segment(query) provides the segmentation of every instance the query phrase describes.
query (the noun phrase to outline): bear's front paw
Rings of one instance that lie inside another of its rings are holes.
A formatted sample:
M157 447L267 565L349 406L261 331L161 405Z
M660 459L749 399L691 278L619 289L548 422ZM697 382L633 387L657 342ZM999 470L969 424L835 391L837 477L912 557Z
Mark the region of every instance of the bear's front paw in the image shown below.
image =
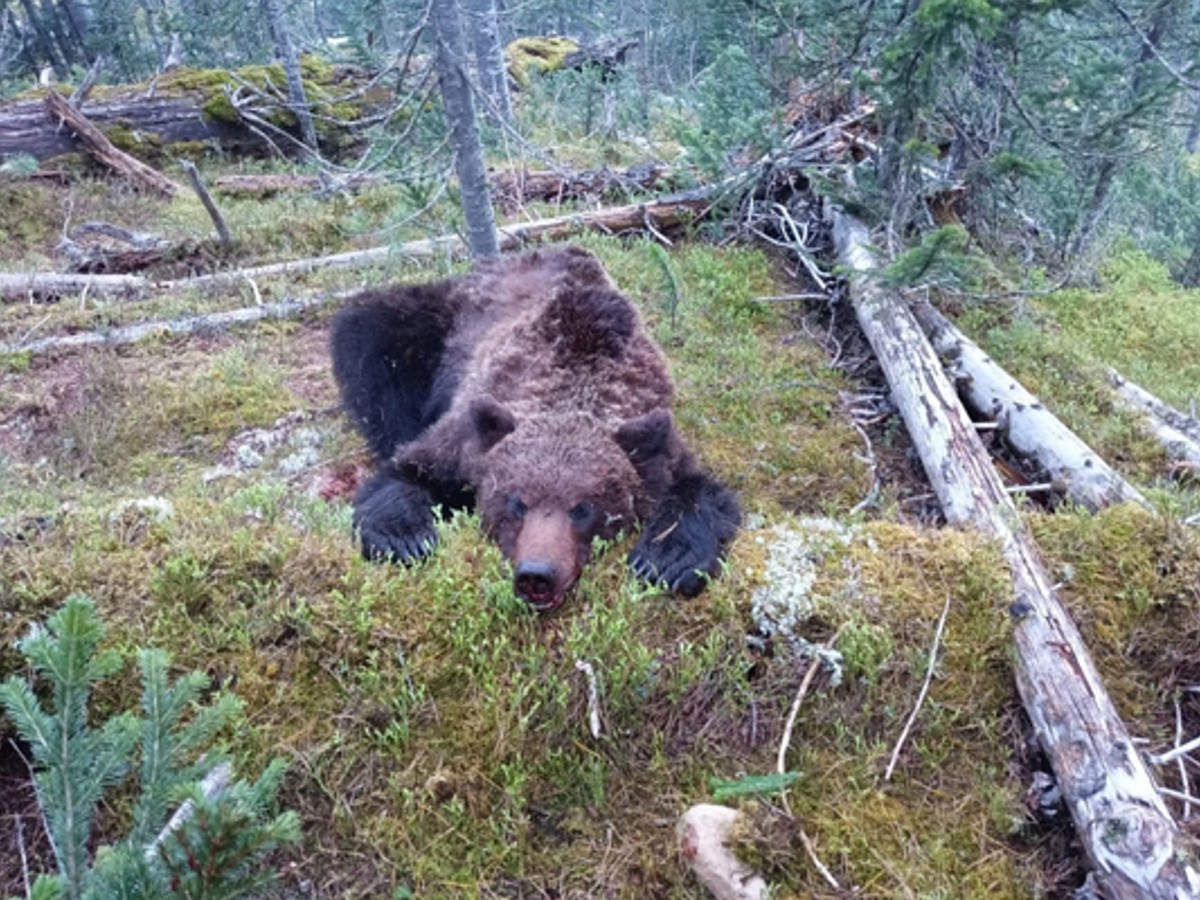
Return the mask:
M391 532L360 524L357 528L361 543L362 556L369 561L386 561L409 565L429 555L437 544L437 534L432 525L423 529L399 532Z
M702 591L708 579L718 573L720 567L721 549L716 536L684 517L657 528L646 528L631 553L628 561L634 575L687 597L694 597Z
M385 474L377 476L366 484L357 499L352 527L360 537L362 556L370 561L391 561L408 565L429 555L437 544L430 498L424 489Z

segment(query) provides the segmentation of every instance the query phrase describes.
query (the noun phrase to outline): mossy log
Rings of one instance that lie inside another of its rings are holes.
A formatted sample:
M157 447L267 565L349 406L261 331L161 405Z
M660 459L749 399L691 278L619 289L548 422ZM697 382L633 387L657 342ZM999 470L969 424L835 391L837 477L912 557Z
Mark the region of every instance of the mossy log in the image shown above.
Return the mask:
M514 82L521 88L527 88L533 76L564 70L576 70L595 67L606 73L614 72L618 66L623 65L628 52L639 44L636 38L618 39L597 45L585 46L570 38L559 36L528 36L519 38L508 44L504 51L508 62L508 71Z
M1133 502L1150 507L1144 497L1007 372L928 302L914 304L913 313L954 379L957 389L967 406L990 421L998 422L1002 435L1019 455L1035 459L1047 472L1052 480L1063 485L1070 499L1094 512L1115 502Z
M1015 674L1019 693L1041 747L1049 759L1101 896L1111 900L1200 898L1200 877L1188 844L1166 807L1156 784L1119 717L1077 629L1055 594L1030 532L1007 493L936 354L905 302L865 278L878 267L870 251L867 227L839 210L832 213L834 241L841 262L853 273L851 291L856 317L873 349L949 523L974 528L997 539L1013 578L1014 601L1010 608L1015 646Z
M170 148L186 156L209 147L234 156L261 156L273 152L272 145L260 131L246 127L229 98L240 85L249 84L271 93L285 82L278 66L259 66L235 71L178 69L149 84L97 86L82 111L116 147L143 160L155 162ZM0 106L0 155L26 154L41 161L78 152L71 135L45 114L45 89L39 89ZM369 91L351 103L335 103L332 94L349 92L368 79L363 72L307 63L306 80L314 105L322 116L319 135L327 146L353 140L354 122L366 113L387 104L384 97ZM269 119L278 127L299 137L294 116L287 110L285 98L270 101ZM293 151L295 146L280 146L280 150Z
M269 149L265 139L236 124L213 119L205 113L202 100L192 97L136 97L119 97L86 105L86 115L117 145L143 158L159 154L164 146L185 143L197 143L222 149L235 155L263 154ZM77 148L71 134L46 117L43 96L15 101L0 106L0 155L26 154L40 161L75 153Z

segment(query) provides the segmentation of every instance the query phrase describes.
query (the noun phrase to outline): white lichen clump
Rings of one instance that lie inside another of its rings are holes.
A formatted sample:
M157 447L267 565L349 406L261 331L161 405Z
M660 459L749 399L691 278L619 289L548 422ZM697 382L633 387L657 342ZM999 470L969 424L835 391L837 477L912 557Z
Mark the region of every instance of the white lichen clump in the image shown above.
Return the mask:
M833 684L839 684L842 676L842 658L840 653L810 642L800 632L801 626L813 616L821 602L828 599L813 593L821 566L833 551L848 546L859 534L859 528L828 519L804 518L791 523L776 525L760 534L756 540L767 548L767 562L761 577L762 584L752 593L752 617L761 634L786 641L797 655L806 658L819 657L830 670Z

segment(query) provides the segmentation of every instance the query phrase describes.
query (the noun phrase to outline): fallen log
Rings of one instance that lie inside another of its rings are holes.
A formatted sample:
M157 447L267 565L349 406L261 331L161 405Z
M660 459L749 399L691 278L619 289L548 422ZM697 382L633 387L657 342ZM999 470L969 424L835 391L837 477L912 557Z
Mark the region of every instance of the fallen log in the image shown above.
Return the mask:
M619 171L605 168L585 171L520 169L494 173L489 178L494 201L501 210L511 213L526 203L534 201L555 202L662 188L669 179L667 167L655 164L646 164Z
M147 150L160 151L162 147L185 142L217 146L234 155L265 155L270 146L264 138L236 124L213 119L204 114L204 100L194 96L161 96L150 98L134 96L87 104L87 115L98 127L112 134L127 135L131 149L144 140ZM40 161L77 152L78 148L69 133L57 127L57 123L47 120L43 98L17 101L0 106L0 155L26 154Z
M171 198L182 191L182 187L157 171L115 147L99 129L55 90L51 89L46 93L45 104L47 112L72 131L93 158L118 174L127 178L142 188Z
M1036 459L1055 483L1062 484L1071 500L1094 512L1115 502L1134 502L1150 508L1142 495L1045 407L1042 403L929 303L922 301L912 305L912 312L953 378L959 394L969 408L998 425L1001 434L1019 455Z
M128 296L142 294L154 286L150 280L140 276L97 274L68 274L37 272L24 273L0 273L0 297L8 301L46 301L55 300L67 295L77 295L86 291L100 296Z
M283 193L315 192L329 190L336 191L356 191L363 188L383 184L384 180L376 176L365 174L345 179L331 185L317 175L285 174L265 174L261 175L227 175L216 178L213 183L214 191L227 197L265 199Z
M158 283L138 276L66 276L44 273L0 275L0 294L7 296L6 279L19 288L18 297L28 296L30 284L47 286L51 279L70 279L77 292L84 289L126 292L211 287L264 277L323 269L369 266L391 261L464 255L467 247L458 235L446 235L435 238L328 256L286 262ZM631 205L507 226L500 228L500 247L508 251L536 241L557 241L589 229L620 233L646 228L667 232L707 212L708 191L700 190L645 204ZM221 327L298 314L308 308L307 301L294 301L183 319L146 323L108 330L0 344L1 354L34 354L52 350L129 343L160 334L185 334L211 327Z
M639 45L637 38L619 38L598 45L584 46L570 37L552 36L529 36L517 38L505 47L504 54L508 62L508 73L519 88L528 88L534 75L544 75L563 70L581 70L593 67L600 68L603 77L607 77L623 64L629 51Z
M1154 395L1110 369L1107 374L1108 380L1123 405L1142 416L1151 432L1162 446L1169 457L1183 463L1200 475L1200 421L1193 417L1167 404Z
M1190 850L1116 711L1076 627L1055 594L1031 536L988 459L980 439L936 355L907 306L869 280L877 265L868 249L868 231L862 223L839 210L832 213L834 242L841 262L852 272L851 297L856 316L884 371L896 403L947 518L953 526L971 526L996 539L1012 574L1015 601L1010 608L1013 624L1016 684L1036 735L1052 767L1101 895L1112 900L1200 898L1200 875L1191 862Z
M327 295L260 305L168 320L157 320L104 330L56 336L10 344L0 345L0 354L26 354L33 355L49 351L70 350L96 346L121 346L157 337L186 335L219 331L232 327L267 320L293 318L349 293Z
M159 76L152 84L105 85L93 92L85 107L88 118L123 150L153 160L174 144L211 147L233 156L267 156L275 151L267 135L247 127L228 97L246 83L262 89L286 84L279 66L256 66L248 69L231 71L178 68ZM335 144L354 139L357 117L369 116L387 107L394 99L392 92L383 87L357 92L372 85L370 74L356 67L317 65L306 68L305 79L313 97L321 97L313 106L321 116L322 141ZM71 136L46 117L42 95L0 104L0 156L26 154L40 161L78 151ZM259 114L285 123L285 130L298 134L287 115L285 98L270 96L255 104ZM355 111L346 118L348 107Z
M258 278L337 268L365 267L402 259L415 259L461 255L466 247L457 235L445 235L392 246L383 246L325 256L269 264L168 281L157 281L137 276L66 276L55 273L0 273L0 299L27 300L32 291L45 298L77 293L86 287L89 291L105 294L155 290L167 291L191 288L204 288ZM543 241L554 242L590 229L610 234L652 229L660 233L669 232L705 214L710 204L710 191L701 189L640 204L632 204L502 226L498 228L501 250L514 250L528 243Z

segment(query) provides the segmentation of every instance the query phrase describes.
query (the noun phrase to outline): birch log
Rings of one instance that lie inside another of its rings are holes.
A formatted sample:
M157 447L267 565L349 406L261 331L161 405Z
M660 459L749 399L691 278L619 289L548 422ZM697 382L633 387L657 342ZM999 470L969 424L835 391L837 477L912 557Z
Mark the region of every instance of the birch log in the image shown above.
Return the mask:
M862 223L839 211L833 213L834 239L840 259L852 273L851 293L858 321L877 355L909 432L950 524L974 527L997 540L1011 572L1014 588L1015 676L1024 707L1057 778L1101 895L1109 900L1200 898L1200 875L1191 863L1191 851L1161 799L1154 779L1135 750L1077 630L1054 593L1031 536L1006 492L936 355L907 306L873 284L867 276L877 267L868 247L868 232Z
M916 319L953 376L959 394L967 405L983 416L998 423L1002 434L1018 454L1036 459L1047 471L1052 481L1063 484L1070 499L1094 512L1114 502L1134 502L1150 508L1144 497L1017 381L928 302L919 302L912 309Z
M1200 470L1200 421L1165 403L1154 395L1110 369L1107 374L1109 382L1124 405L1144 418L1148 427L1170 457Z

